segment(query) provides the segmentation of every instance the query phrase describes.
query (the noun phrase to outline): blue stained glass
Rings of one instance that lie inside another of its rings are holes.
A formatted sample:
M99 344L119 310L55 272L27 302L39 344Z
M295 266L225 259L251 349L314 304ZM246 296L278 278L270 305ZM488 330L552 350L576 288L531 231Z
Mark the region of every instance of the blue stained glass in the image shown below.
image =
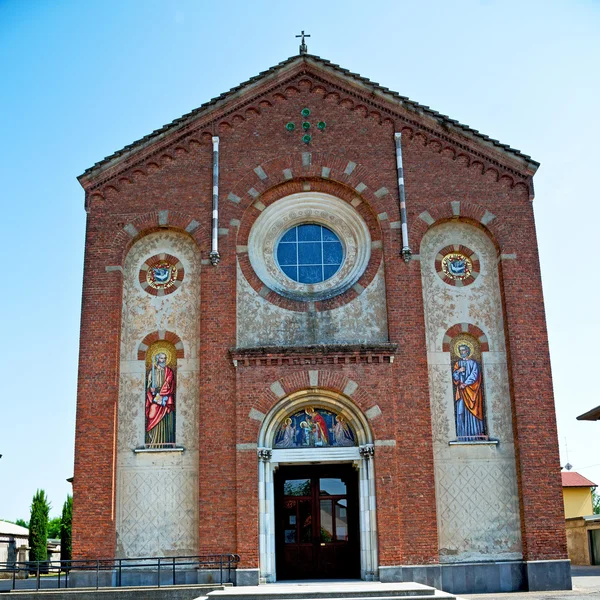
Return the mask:
M302 266L298 267L298 280L300 283L311 284L318 283L323 281L322 268L319 264L318 266Z
M280 243L277 248L277 260L280 266L287 265L297 265L297 244L293 243Z
M329 241L333 241L338 242L339 240L338 236L332 231L325 227L322 227L322 239L327 242Z
M340 242L328 242L323 244L323 264L328 265L334 264L339 266L341 264L343 255L342 247Z
M328 279L334 275L339 269L341 265L326 265L323 267L324 279L324 280Z
M322 244L319 242L307 242L298 244L298 265L322 265Z
M294 227L285 233L283 237L281 238L280 242L295 242L297 241L296 236L297 228Z
M295 266L281 266L281 268L285 275L286 275L291 279L295 281L298 281L298 268Z
M301 225L297 227L298 233L298 241L321 241L321 225L307 224L305 225Z
M284 274L296 282L307 284L314 284L319 283L331 277L339 270L344 258L343 247L336 233L321 225L315 224L303 224L292 228L284 234L277 245L276 254L277 261Z

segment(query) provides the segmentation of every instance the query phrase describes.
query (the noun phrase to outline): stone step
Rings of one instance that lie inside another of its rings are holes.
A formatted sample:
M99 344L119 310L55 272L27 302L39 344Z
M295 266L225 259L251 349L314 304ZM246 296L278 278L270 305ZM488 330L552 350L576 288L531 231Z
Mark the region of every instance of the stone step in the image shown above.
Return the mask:
M455 596L425 585L410 582L398 583L354 582L329 582L325 583L294 583L268 584L257 586L236 587L213 591L206 596L195 600L325 600L329 599L342 600L428 600L432 599L441 600L456 600Z

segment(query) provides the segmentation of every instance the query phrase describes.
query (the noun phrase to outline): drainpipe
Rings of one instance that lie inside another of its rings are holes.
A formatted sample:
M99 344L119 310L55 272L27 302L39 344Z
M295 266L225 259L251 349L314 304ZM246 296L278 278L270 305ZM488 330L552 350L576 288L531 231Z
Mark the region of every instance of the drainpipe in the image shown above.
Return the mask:
M216 266L220 260L220 255L218 249L218 229L219 225L218 206L218 177L219 173L218 169L219 159L219 136L212 136L213 148L213 184L212 207L212 242L211 251L209 255L210 260L213 266Z
M402 135L399 131L394 134L396 149L396 157L398 177L399 192L402 238L402 246L401 255L406 263L410 262L412 252L409 246L406 208L403 166L402 158L401 137Z

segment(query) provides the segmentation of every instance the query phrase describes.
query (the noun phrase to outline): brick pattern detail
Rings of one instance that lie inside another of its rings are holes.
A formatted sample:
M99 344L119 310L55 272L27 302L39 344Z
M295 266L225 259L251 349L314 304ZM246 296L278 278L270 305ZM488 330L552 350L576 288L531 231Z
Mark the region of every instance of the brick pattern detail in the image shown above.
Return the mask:
M451 342L456 336L462 333L467 333L479 341L481 352L489 352L489 345L487 337L483 331L478 327L469 323L460 323L454 325L448 329L443 338L442 351L447 352L451 352Z
M149 347L155 342L162 340L170 342L175 346L177 358L185 358L184 346L182 340L175 333L168 331L161 332L157 331L149 334L143 339L139 346L137 356L139 360L146 360L146 353Z

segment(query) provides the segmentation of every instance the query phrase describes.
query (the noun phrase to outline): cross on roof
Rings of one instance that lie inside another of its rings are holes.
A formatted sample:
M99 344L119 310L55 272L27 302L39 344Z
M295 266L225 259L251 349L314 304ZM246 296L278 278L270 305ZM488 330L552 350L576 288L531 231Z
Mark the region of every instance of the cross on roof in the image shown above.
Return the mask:
M305 43L305 38L307 37L311 37L310 34L305 34L304 30L302 30L300 35L296 35L295 37L298 38L302 38L301 40L301 44L299 48L300 55L301 54L307 54L308 50L307 51L307 46Z

